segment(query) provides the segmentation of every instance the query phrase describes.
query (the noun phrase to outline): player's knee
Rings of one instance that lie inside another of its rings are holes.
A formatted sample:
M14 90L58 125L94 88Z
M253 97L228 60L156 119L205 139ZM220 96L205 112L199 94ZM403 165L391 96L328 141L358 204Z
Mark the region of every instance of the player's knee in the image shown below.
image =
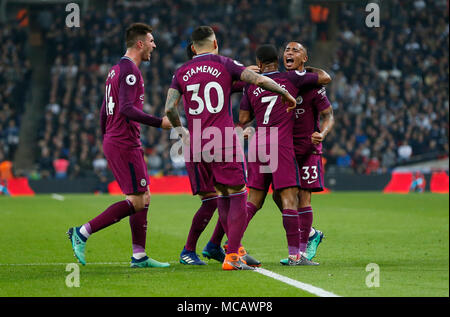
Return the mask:
M307 207L311 205L311 192L307 190L300 190L299 193L298 198L299 208L302 208Z
M146 203L145 194L141 194L143 195L131 195L127 196L127 198L132 204L135 212L139 212L144 210L148 205Z
M284 190L283 190L281 194L281 200L283 209L288 209L297 210L298 204L297 188L289 188Z

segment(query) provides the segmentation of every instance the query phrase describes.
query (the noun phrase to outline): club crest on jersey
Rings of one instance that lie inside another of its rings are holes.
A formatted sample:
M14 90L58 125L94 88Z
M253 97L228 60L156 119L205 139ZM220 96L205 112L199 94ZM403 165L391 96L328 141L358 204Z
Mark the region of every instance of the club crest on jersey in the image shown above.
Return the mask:
M129 74L126 78L126 83L131 86L135 84L137 80L136 81L136 76L132 74Z
M302 104L303 100L302 96L298 96L296 99L296 104L298 105Z
M146 179L142 178L144 179L141 179L140 184L143 188L144 187L147 185Z

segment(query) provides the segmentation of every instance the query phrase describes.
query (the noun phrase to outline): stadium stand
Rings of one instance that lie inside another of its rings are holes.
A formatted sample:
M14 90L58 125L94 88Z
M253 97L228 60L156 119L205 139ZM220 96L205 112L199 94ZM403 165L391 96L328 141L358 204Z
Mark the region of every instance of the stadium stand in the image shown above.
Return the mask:
M150 63L141 67L146 85L145 112L163 116L165 97L174 70L186 60L185 49L194 25L208 24L213 26L218 36L221 54L233 57L247 65L254 64L254 50L261 43L271 43L281 48L289 40L301 40L314 53L314 43L327 40L335 49L327 53L332 61L329 65L313 65L330 70L334 80L328 88L328 96L334 108L336 121L334 130L326 139L324 149L327 170L369 175L390 172L396 166L448 156L449 115L448 94L448 1L390 1L382 11L381 27L371 29L364 26L365 9L352 2L337 5L337 18L333 19L329 10L317 21L317 8L304 8L304 18L293 23L288 19L291 1L249 0L235 4L225 0L158 1L149 2L141 1L107 1L104 7L94 7L83 12L81 28L64 28L64 17L54 13L64 11L64 7L56 5L48 13L48 27L45 37L52 63L50 84L46 109L42 116L38 143L37 178L104 176L108 172L102 152L99 114L106 73L125 51L122 43L124 27L135 21L143 21L153 25L157 47ZM0 37L3 47L0 68L10 70L0 74L0 106L0 123L3 128L0 138L0 159L11 159L18 136L19 114L24 99L17 82L28 82L27 61L21 46L26 35L16 27L2 26ZM183 164L170 160L169 149L174 140L169 139L169 132L143 127L142 140L151 175L185 175ZM233 105L236 111L240 95L234 94ZM185 11L196 18L195 22L186 16ZM327 30L339 30L332 37ZM55 166L62 168L57 174ZM23 71L13 72L18 67Z
M334 165L341 169L350 169L361 174L384 173L399 165L442 157L448 157L449 114L448 75L448 49L449 42L448 1L398 1L390 1L390 8L383 5L381 24L380 28L364 28L364 8L354 4L343 4L339 12L337 48L332 67L334 79L328 92L335 109L336 124L334 128L336 132L331 134L326 140L325 145L328 166Z
M30 67L29 62L26 56L25 44L27 39L27 33L23 28L0 23L0 123L0 162L5 160L12 161L19 142L19 132L21 115L23 111L25 96L24 92L28 89L30 82Z

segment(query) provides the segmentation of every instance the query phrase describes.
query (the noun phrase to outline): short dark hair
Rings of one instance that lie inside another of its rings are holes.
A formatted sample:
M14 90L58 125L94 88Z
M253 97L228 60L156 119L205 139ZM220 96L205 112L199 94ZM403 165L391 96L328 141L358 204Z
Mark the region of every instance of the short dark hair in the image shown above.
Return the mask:
M193 58L195 55L195 53L193 52L191 47L193 43L191 42L187 45L186 50L186 54L189 60Z
M195 29L194 30L191 35L191 39L194 44L197 43L201 45L203 41L212 35L215 34L213 29L209 26L200 26Z
M151 33L153 30L151 26L144 23L134 23L129 26L126 30L126 34L125 39L127 48L133 47L139 39L140 37L145 36L148 34L146 33Z
M268 44L264 44L259 47L256 51L256 56L259 61L263 63L267 63L278 62L278 54L277 50L274 45Z

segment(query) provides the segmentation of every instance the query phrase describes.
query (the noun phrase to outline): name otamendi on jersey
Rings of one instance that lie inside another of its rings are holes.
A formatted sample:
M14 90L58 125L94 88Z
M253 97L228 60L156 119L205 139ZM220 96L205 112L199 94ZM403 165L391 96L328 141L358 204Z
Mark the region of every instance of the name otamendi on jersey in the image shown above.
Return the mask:
M191 68L187 70L185 74L182 77L183 81L188 81L192 76L197 74L198 73L208 73L217 78L222 74L218 69L212 66L204 65L200 66L192 67Z

